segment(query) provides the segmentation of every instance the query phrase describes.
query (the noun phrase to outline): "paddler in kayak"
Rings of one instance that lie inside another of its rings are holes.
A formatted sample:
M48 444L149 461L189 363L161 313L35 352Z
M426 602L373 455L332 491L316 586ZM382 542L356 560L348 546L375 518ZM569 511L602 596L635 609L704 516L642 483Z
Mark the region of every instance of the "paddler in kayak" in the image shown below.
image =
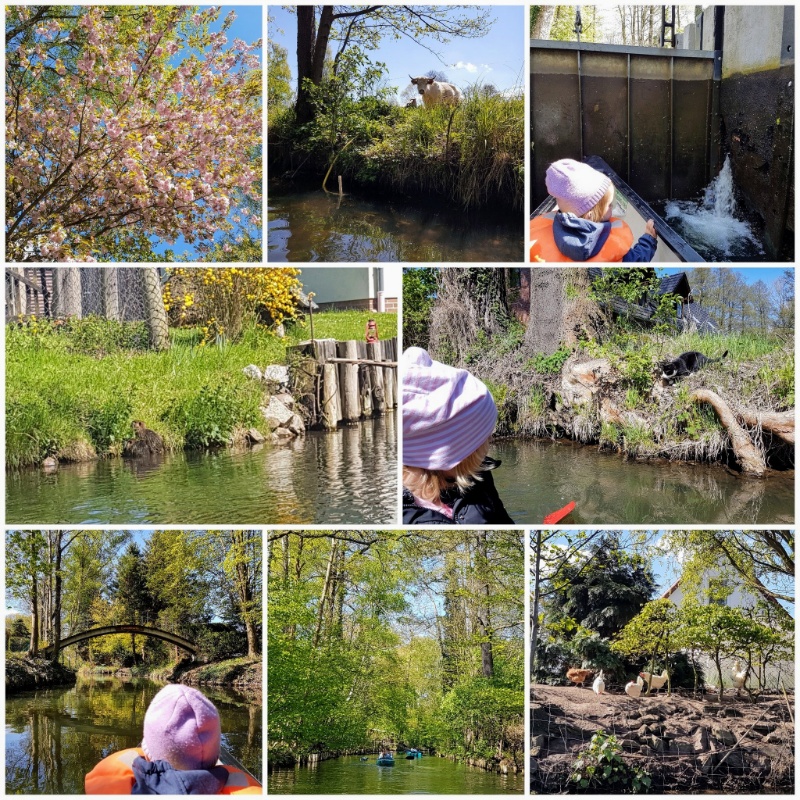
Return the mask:
M177 795L200 794L209 795L262 794L261 785L247 771L220 763L221 727L218 710L200 691L188 686L169 684L156 694L145 713L141 748L131 748L113 753L99 762L85 778L85 794L164 794Z
M633 232L625 221L611 216L615 189L610 178L587 164L570 159L562 159L550 165L546 173L547 192L557 200L558 211L540 215L530 221L530 261L538 262L651 262L656 254L657 242L654 220L647 220L644 234L634 246Z

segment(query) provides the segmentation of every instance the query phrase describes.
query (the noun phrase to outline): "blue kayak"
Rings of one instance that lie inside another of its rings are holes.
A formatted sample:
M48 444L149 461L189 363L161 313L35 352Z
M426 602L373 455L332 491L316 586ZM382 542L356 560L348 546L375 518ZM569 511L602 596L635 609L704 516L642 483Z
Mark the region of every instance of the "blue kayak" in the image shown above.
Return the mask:
M378 766L394 766L395 762L393 757L389 756L391 757L386 757L378 758L376 762Z

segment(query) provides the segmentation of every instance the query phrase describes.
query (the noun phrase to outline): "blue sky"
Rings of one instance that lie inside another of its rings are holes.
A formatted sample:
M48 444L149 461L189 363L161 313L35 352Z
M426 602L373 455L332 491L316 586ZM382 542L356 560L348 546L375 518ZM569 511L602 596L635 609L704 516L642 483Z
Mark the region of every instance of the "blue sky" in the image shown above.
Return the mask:
M229 46L237 37L250 44L262 37L262 16L263 10L261 6L223 5L216 21L208 27L212 33L220 30L227 14L232 10L237 14L236 18L226 33ZM187 244L183 238L178 236L174 245L169 245L151 236L154 252L161 255L168 249L173 251L176 257L182 256L184 252L188 252L191 257L197 255L196 246ZM186 50L177 52L172 59L173 63L180 63L186 55ZM223 239L221 232L214 235L214 241ZM197 8L204 10L212 6L204 5Z
M482 6L490 9L492 20L485 36L475 39L453 39L447 44L441 44L432 39L422 40L422 45L405 36L397 40L384 37L379 48L370 52L370 60L386 63L388 70L387 85L395 87L398 97L409 84L409 75L420 76L431 70L442 72L461 89L476 82L493 84L501 92L524 84L524 56L527 43L526 17L522 6ZM288 50L293 81L296 81L296 15L282 7L269 6L268 36Z
M749 285L755 284L758 280L763 280L769 287L776 280L781 277L786 267L764 267L736 268L724 267L740 275L745 282ZM656 269L660 273L674 274L682 272L686 272L691 268L690 264L677 267L660 267Z

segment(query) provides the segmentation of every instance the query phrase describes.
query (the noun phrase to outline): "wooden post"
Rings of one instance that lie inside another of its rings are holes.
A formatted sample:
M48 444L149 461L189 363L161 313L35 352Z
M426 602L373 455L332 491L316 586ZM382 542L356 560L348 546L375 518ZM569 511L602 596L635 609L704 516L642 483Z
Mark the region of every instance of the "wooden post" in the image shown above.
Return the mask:
M361 403L362 415L368 418L373 415L372 378L370 368L364 365L359 365L359 388ZM357 341L357 350L359 359L367 359L367 343L364 341Z
M376 366L371 366L367 368L371 372L373 403L374 410L381 414L385 413L386 409L385 392L385 387L383 377L383 372L384 368ZM373 343L367 343L367 357L372 360L379 361L383 360L382 342L378 341Z
M359 364L339 364L339 382L342 396L341 411L342 419L346 422L359 421L362 412L359 391ZM358 356L357 342L353 340L336 343L337 357L357 360Z
M342 417L340 403L338 372L336 364L327 364L322 365L322 383L321 420L323 428L330 431L336 430Z
M339 197L343 196L343 190L342 177L340 174L338 177Z

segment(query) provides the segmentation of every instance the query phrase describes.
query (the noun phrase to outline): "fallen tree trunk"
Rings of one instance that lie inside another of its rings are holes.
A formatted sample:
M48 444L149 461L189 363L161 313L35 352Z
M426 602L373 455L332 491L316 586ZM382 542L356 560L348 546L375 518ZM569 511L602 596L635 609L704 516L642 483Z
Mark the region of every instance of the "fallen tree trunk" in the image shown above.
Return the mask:
M731 440L735 456L744 473L754 476L763 476L766 471L766 464L763 456L744 429L737 422L736 416L727 403L718 395L712 391L705 389L697 389L691 393L690 400L695 403L706 403L711 405L718 417L720 422L726 429Z
M756 412L748 410L740 410L736 415L744 424L755 427L759 426L764 430L790 444L795 444L795 428L794 411L778 412Z

